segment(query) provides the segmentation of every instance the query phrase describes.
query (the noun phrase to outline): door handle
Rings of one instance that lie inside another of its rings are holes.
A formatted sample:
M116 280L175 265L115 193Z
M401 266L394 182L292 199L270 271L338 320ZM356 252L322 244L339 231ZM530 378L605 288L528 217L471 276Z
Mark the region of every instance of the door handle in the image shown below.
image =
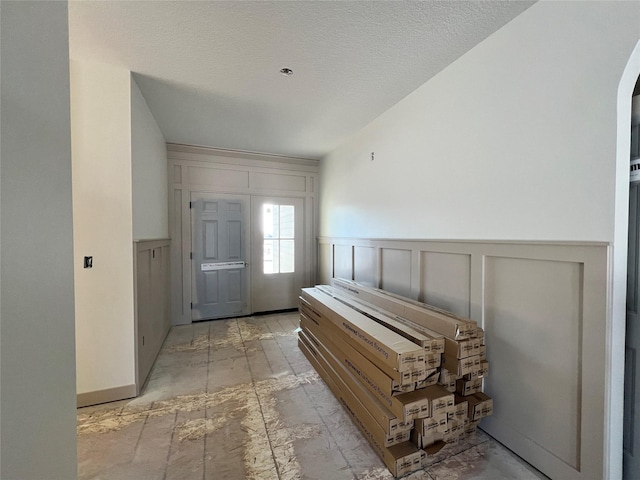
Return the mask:
M247 263L243 261L233 261L229 262L207 263L200 264L201 271L208 271L236 269L242 269L246 267Z

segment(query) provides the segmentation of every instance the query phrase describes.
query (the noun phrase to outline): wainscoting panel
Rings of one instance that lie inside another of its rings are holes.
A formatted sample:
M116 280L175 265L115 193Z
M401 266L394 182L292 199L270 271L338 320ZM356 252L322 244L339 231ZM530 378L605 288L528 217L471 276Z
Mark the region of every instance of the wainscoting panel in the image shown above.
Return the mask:
M330 274L353 272L356 281L366 279L368 285L404 295L476 320L485 331L489 370L484 389L494 400L494 415L483 420L480 427L551 478L576 479L604 478L604 433L607 420L605 382L607 303L610 245L602 243L450 241L320 238L319 242L319 267L321 283L328 283ZM333 253L353 250L353 266L345 265L345 257L341 257L338 270Z
M411 250L404 249L384 248L381 251L380 288L404 296L411 296Z
M334 276L333 271L333 245L326 243L318 245L318 268L317 279L319 284L328 284Z
M465 317L470 317L470 297L471 255L436 252L428 252L422 251L420 259L420 287L418 300L452 312Z
M339 245L334 246L334 275L335 277L352 279L353 273L353 249L351 246Z
M135 290L134 288L135 316L136 355L136 384L137 394L142 389L164 340L171 326L170 315L170 262L170 239L142 240L134 242Z
M575 469L580 469L581 372L582 306L582 265L578 263L491 257L485 258L485 315L486 341L491 374L485 381L485 392L494 395L512 388L509 395L502 395L500 406L495 412L494 420L508 425Z
M354 280L368 286L372 286L377 285L378 274L377 269L378 260L377 255L377 251L374 247L354 246L353 272L354 276L353 280Z

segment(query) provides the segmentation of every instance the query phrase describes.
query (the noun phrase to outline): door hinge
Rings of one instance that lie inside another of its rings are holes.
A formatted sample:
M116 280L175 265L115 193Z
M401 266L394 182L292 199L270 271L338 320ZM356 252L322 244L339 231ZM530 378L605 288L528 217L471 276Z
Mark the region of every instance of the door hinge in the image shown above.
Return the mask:
M193 259L193 252L190 252L190 259Z
M190 306L191 309L193 309L193 303L191 303Z
M155 258L155 249L152 249L152 258Z
M190 210L192 207L193 209L193 204L190 200L189 205Z

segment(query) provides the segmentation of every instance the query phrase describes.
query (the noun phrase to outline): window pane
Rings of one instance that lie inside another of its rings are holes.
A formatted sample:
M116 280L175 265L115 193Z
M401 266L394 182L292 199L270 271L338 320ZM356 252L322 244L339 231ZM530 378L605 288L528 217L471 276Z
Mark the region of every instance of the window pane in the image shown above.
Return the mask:
M272 238L277 237L278 233L277 226L277 220L278 216L277 211L277 206L270 204L263 204L263 238Z
M280 231L279 238L286 238L290 239L294 238L294 206L290 205L280 205Z
M280 240L280 273L290 273L294 272L295 265L295 261L294 240Z
M274 248L274 240L264 240L263 247L263 270L265 274L270 274L274 273L274 260L273 262L274 254L273 256Z

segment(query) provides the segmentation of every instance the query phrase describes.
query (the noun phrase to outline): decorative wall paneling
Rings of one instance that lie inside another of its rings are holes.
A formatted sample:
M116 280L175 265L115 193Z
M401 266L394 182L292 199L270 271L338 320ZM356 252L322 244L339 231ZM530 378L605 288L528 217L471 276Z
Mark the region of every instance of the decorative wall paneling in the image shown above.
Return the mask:
M316 243L318 219L317 205L318 185L318 161L314 160L172 144L167 144L169 168L169 218L172 243L171 273L172 324L191 324L191 261L189 256L191 249L191 226L189 203L192 192L206 192L216 194L242 194L299 198L304 200L305 221L304 232L304 268L305 284L314 285L318 258Z
M135 280L134 284L136 361L136 394L140 393L163 343L171 327L170 314L170 270L170 239L160 239L158 240L142 240L134 242L134 258Z
M552 478L575 479L602 478L604 469L605 385L607 298L610 246L603 243L545 243L384 240L319 238L319 283L329 283L332 277L345 277L416 299L476 320L485 330L490 373L485 382L485 391L495 399L494 416L483 420L482 428Z

